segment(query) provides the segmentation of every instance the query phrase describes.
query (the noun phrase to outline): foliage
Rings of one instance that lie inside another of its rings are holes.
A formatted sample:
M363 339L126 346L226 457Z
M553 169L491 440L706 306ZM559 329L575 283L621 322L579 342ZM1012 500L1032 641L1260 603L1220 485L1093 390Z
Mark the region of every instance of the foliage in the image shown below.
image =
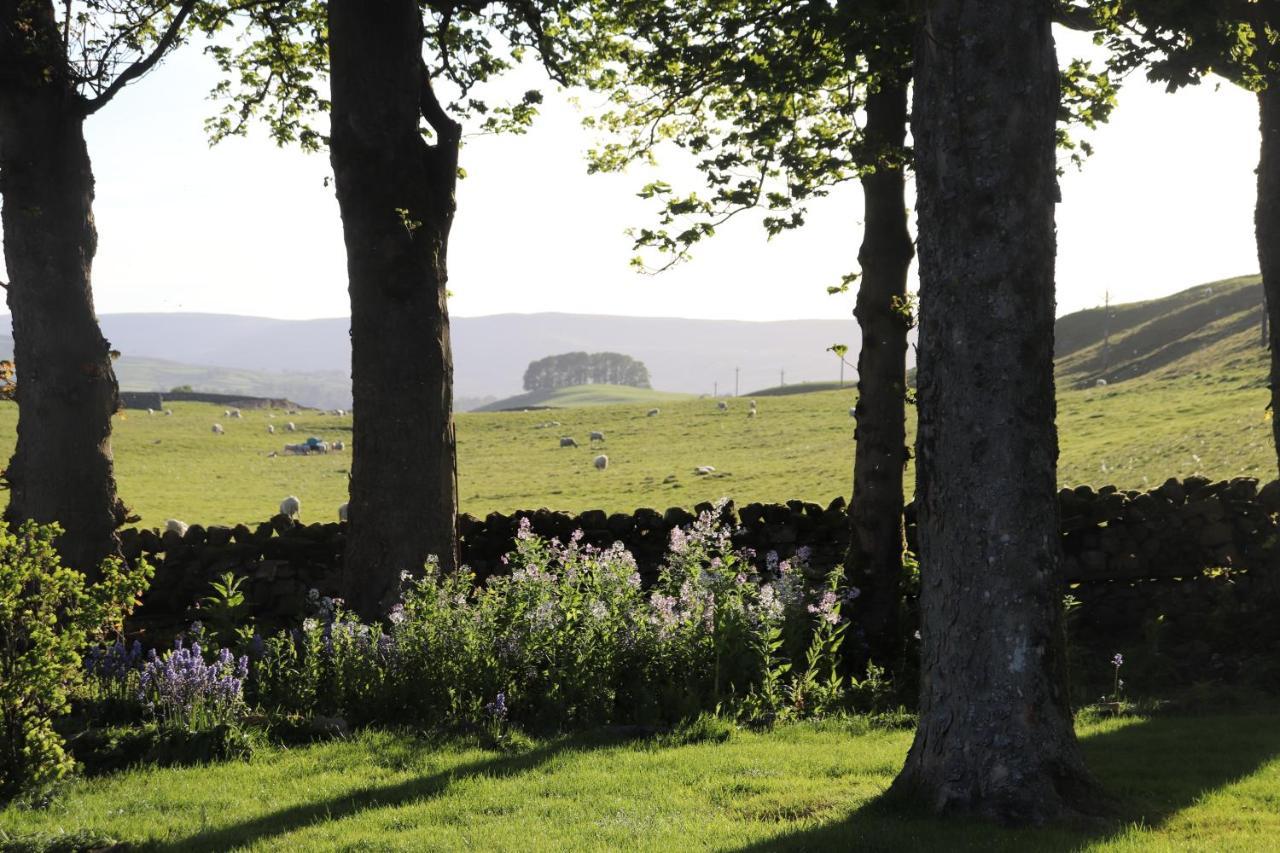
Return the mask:
M246 647L254 635L252 621L248 616L248 604L242 588L246 576L237 577L233 572L229 571L210 583L214 593L199 600L199 609L204 627L211 631L213 639L218 643L229 648L241 649Z
M523 378L524 391L541 391L592 384L606 384L644 388L651 388L648 370L643 363L629 356L612 352L590 353L572 352L547 357L533 361L528 365Z
M153 570L143 562L133 568L113 559L103 563L99 582L87 586L83 575L62 565L53 545L61 530L55 525L42 526L26 521L15 533L0 527L0 799L25 792L38 794L63 777L73 765L53 727L54 719L68 710L70 692L82 681L80 652L90 637L118 629L124 617L133 609Z
M763 678L795 716L830 713L843 697L834 659L844 630L833 585L816 597L805 591L801 563L769 562L778 580L760 585L748 561L733 550L716 509L701 516L689 530L673 530L669 555L654 591L644 593L634 559L619 543L605 550L581 544L581 532L565 543L536 537L523 520L507 576L493 576L478 588L468 571L443 576L433 564L421 578L404 577L403 601L390 612L386 629L361 623L345 612L340 601L316 598L317 614L298 631L269 639L254 669L252 696L264 707L276 711L341 715L351 721L479 727L501 741L508 722L544 731L604 724L670 724L720 707L767 724L751 695ZM784 653L805 654L806 666L792 677L776 658ZM770 650L767 661L757 651L764 645Z
M200 644L194 641L188 646L178 637L173 649L161 656L152 648L143 664L138 678L137 697L147 710L168 727L190 731L203 731L234 722L244 711L243 684L248 675L248 656L236 658L229 649L222 648L213 657L212 662L205 662Z

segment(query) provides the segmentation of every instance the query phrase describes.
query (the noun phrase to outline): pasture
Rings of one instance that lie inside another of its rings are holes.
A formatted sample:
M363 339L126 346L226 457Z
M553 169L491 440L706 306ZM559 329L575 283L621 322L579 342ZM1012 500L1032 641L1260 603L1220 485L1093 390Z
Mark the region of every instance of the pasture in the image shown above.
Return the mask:
M663 401L658 417L645 417L650 404L598 405L524 412L464 413L457 415L459 496L462 511L478 515L544 506L564 510L630 511L639 506L686 506L728 495L739 503L799 499L825 504L850 492L853 451L852 389L758 398L759 416L747 418L747 398L730 399L724 413L709 399ZM120 494L148 526L160 526L168 516L210 525L262 520L274 513L285 494L301 497L304 521L336 521L336 507L346 499L352 419L309 410L290 417L282 411L245 410L243 419L228 419L218 405L177 403L172 417L131 410L116 416L114 443ZM1274 478L1275 467L1263 379L1256 369L1135 380L1099 388L1059 392L1060 480L1063 485L1108 484L1143 490L1173 476ZM322 456L268 456L310 435L347 441L349 449ZM0 456L9 457L15 435L16 406L0 404ZM609 455L609 469L597 472L590 462L599 452ZM606 441L593 448L586 439L591 430L604 431ZM574 436L580 448L560 448L561 436ZM710 476L694 474L704 464L717 468ZM282 425L292 419L299 431L286 434ZM913 440L914 409L909 409L909 441ZM214 422L223 424L225 435L210 433Z
M532 742L517 751L497 752L459 741L430 742L400 733L367 731L347 740L304 747L262 749L251 760L177 770L149 767L74 783L48 809L0 811L0 835L48 842L67 832L92 833L158 851L377 849L382 850L974 850L1111 851L1194 850L1239 851L1272 849L1280 829L1280 717L1238 714L1222 716L1130 718L1087 721L1079 725L1087 760L1104 787L1124 800L1115 820L1086 826L1008 831L988 824L930 818L877 808L876 799L890 784L912 739L909 728L875 728L859 717L785 726L769 733L734 732L728 740L685 743L670 737L627 741L599 734Z

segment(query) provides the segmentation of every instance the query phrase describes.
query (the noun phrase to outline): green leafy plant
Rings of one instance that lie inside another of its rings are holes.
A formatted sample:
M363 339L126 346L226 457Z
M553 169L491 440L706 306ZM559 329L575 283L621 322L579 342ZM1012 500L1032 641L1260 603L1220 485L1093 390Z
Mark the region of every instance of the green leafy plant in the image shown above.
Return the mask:
M41 795L72 769L73 762L54 726L54 720L69 709L69 696L83 678L80 651L90 639L119 628L145 588L153 570L144 562L132 567L116 559L103 562L98 583L87 585L84 575L62 565L54 546L60 527L26 522L15 533L0 527L0 800L22 794Z
M245 579L229 571L210 583L213 593L201 599L199 603L204 626L219 644L229 648L245 648L250 642L254 634L252 620L247 618L248 604L241 588Z

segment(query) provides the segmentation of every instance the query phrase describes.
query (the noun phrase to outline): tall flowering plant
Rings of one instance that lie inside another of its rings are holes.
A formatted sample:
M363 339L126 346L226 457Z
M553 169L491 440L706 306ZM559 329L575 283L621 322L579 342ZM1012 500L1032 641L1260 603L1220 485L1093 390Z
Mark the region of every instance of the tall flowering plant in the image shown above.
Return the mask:
M175 642L175 648L160 657L154 649L150 651L139 676L136 698L163 723L194 731L207 730L219 725L236 721L244 710L243 686L248 674L249 663L247 656L235 658L230 650L224 648L218 651L211 662L205 662L199 643L194 642L187 646L180 637Z

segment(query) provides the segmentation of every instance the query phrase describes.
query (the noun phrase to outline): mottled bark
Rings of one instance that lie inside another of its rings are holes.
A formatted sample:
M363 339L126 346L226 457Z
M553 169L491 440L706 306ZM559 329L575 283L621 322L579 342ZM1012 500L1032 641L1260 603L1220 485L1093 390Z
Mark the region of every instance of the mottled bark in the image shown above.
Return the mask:
M1280 467L1280 323L1277 314L1280 310L1280 79L1276 79L1257 94L1260 117L1261 140L1259 164L1257 171L1257 195L1255 213L1256 240L1264 294L1264 310L1267 314L1263 326L1270 352L1270 399L1273 439L1277 454L1277 463Z
M907 336L910 326L905 302L908 271L915 252L906 220L905 179L900 158L905 144L908 102L908 82L889 73L867 99L865 133L868 147L880 163L861 180L864 196L864 235L858 258L862 272L854 313L860 327L862 340L858 360L858 398L856 406L856 442L850 522L850 541L845 563L849 582L861 591L851 613L865 640L860 649L852 648L859 666L869 660L894 669L901 652L902 559L905 546L903 520L903 480L906 457L905 413Z
M893 793L912 798L936 812L967 814L1013 823L1037 823L1089 813L1102 804L1077 743L1065 688L1056 471L1057 450L1053 372L1056 62L1049 18L1051 4L1001 0L981 4L936 0L928 5L917 47L913 127L916 155L921 286L918 405L917 492L921 567L922 679L919 729Z
M6 474L11 496L4 518L11 525L26 519L60 523L65 531L57 545L67 564L92 574L103 558L120 553L116 529L125 515L116 495L110 439L111 418L118 407L117 386L108 347L96 321L91 290L91 272L97 237L92 212L94 181L83 133L84 102L65 78L66 59L51 2L0 0L0 192L3 196L4 251L9 277L7 301L12 315L19 412L16 448Z
M428 556L437 556L445 571L456 568L456 469L452 398L452 365L446 298L446 249L454 210L459 126L444 116L432 92L421 61L422 28L415 0L332 0L329 7L332 101L331 155L347 250L351 321L354 433L344 585L349 602L367 616L385 609L395 595L400 571L420 572ZM418 127L425 116L434 133L433 144L425 142Z

